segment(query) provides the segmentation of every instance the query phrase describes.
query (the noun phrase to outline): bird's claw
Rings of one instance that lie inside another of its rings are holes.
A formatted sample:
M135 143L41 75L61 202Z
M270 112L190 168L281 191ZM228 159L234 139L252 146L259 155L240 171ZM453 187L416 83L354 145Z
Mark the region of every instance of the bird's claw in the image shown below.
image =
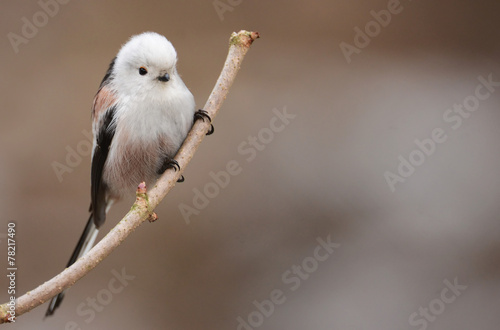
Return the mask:
M194 117L195 121L197 120L201 120L205 121L206 118L210 123L211 123L211 118L205 110L201 109L199 109L196 113L195 111ZM214 130L214 126L211 124L211 126L209 130L206 134L206 135L210 135L213 134Z
M178 163L175 159L170 158L166 158L163 165L159 171L158 172L159 174L163 174L166 170L172 168L176 171L180 170L180 167Z

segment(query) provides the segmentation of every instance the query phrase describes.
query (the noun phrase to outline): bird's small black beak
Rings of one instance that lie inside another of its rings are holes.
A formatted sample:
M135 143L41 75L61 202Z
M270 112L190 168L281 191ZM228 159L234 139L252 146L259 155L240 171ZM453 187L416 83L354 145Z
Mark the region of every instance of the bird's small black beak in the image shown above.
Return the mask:
M168 73L165 73L165 74L158 77L158 80L164 82L168 82L170 79L170 77Z

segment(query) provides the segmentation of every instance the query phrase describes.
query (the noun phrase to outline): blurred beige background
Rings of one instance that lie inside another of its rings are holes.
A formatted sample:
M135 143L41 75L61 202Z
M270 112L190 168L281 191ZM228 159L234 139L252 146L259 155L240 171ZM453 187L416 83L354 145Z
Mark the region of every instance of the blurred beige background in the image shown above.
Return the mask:
M62 271L88 218L90 155L84 155L59 182L51 164L65 164L69 150L85 144L84 130L90 130L90 105L108 65L120 47L131 35L152 29L170 39L178 51L180 73L202 108L225 59L230 32L244 29L260 31L262 38L253 45L215 123L215 134L207 138L184 173L187 182L177 185L156 211L161 220L143 225L116 251L70 290L56 316L43 320L46 304L19 318L10 329L333 329L337 330L408 329L498 329L500 286L499 160L500 88L478 103L456 129L443 116L457 104L473 100L480 76L500 82L500 4L495 1L408 1L340 1L219 1L230 8L219 16L212 1L89 1L63 3L52 17L39 13L43 8L35 1L2 1L0 14L1 42L1 160L0 234L6 232L9 220L17 223L17 292L25 293ZM214 181L208 173L222 171L234 159L243 169L186 225L178 205L193 205L194 191ZM447 135L404 182L395 182L393 193L383 175L388 171L398 175L399 157L420 161L416 142L431 138L435 128ZM296 116L251 159L237 147L269 126L270 120L282 109ZM339 45L343 42L354 46L355 28L364 29L367 23L373 36L367 46L350 55L349 64ZM34 14L40 26L36 34L18 46L17 54L8 37L9 32L22 36L23 18L32 23ZM103 237L131 206L127 200L112 210L99 237ZM389 9L397 13L378 31L371 12ZM338 246L328 255L318 242L328 238ZM114 275L123 271L130 277L119 284ZM7 302L6 288L1 288L0 299ZM1 235L1 251L6 251L5 235Z

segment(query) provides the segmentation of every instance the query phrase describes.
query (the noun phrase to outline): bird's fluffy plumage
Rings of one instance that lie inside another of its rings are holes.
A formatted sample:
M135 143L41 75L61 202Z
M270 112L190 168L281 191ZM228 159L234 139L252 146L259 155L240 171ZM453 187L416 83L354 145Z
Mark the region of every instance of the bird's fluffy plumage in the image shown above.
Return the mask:
M91 248L97 235L98 228L104 223L107 211L114 202L126 196L133 196L138 184L144 180L148 186L153 186L160 174L171 165L174 157L187 135L193 123L195 111L195 104L193 96L183 82L176 69L177 55L173 45L164 37L154 32L146 32L132 37L120 50L115 58L111 63L94 99L92 110L94 136L91 177L91 216L69 262L68 267ZM52 299L46 314L51 316L63 299L64 292Z
M117 105L111 127L116 130L101 178L108 188L107 200L118 199L136 189L138 182L144 181L151 186L158 177L158 171L166 156L173 158L181 145L192 125L195 108L194 98L183 82L176 69L177 55L173 45L164 37L156 33L148 32L133 37L122 47L114 61L110 76L96 96L97 104L102 103L105 108L95 109L94 124L94 137L101 127L104 114L111 106ZM157 79L165 74L169 75L170 80L166 82ZM141 76L138 71L142 66L147 70L147 74ZM97 146L96 140L93 148Z

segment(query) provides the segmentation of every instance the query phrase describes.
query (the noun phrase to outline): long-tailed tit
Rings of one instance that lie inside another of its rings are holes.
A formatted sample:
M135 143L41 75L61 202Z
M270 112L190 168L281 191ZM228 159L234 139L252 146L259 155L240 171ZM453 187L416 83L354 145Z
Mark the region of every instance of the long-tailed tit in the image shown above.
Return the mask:
M120 50L111 63L101 83L94 100L92 109L93 131L93 152L91 170L91 214L84 231L67 265L67 268L91 249L97 236L99 227L105 222L107 212L114 203L126 196L133 196L139 183L145 181L148 186L153 186L160 175L169 168L180 169L174 158L196 119L211 119L204 110L195 111L194 97L183 82L176 69L177 55L173 46L165 37L153 32L147 32L132 37ZM45 316L52 315L64 297L63 291L51 300Z

